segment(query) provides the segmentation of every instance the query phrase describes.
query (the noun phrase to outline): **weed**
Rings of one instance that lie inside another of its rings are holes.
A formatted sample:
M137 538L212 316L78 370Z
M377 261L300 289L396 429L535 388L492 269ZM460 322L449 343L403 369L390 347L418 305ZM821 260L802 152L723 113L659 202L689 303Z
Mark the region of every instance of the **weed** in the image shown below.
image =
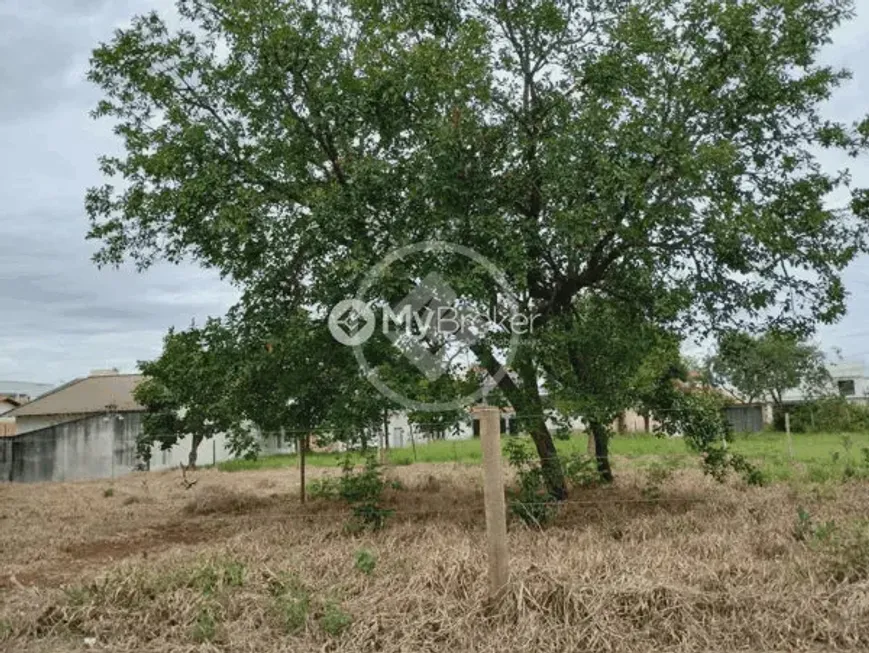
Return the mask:
M339 606L332 602L328 602L325 606L322 614L319 620L320 625L324 632L333 637L340 636L352 623L352 616L346 612Z
M406 489L404 485L401 480L397 479L392 479L389 484L391 488L396 491L401 491Z
M273 598L273 610L284 631L289 634L295 634L302 630L306 624L310 608L310 596L308 591L294 576L284 575L271 580L269 588Z
M859 522L844 531L837 537L831 539L828 549L828 560L827 565L832 578L838 582L852 583L866 581L869 577L869 529L866 522Z
M362 549L357 551L354 565L357 570L367 575L371 575L376 567L376 556L367 549Z
M209 606L202 606L193 625L192 639L198 643L211 642L216 637L217 623L217 617L213 608Z
M408 456L395 456L391 458L392 464L399 466L405 466L412 465L413 461L412 457Z
M114 489L110 487L106 488L103 492L103 497L108 498L113 497L114 495Z
M13 632L13 628L12 624L8 621L0 618L0 642L2 642L8 638L11 638Z
M673 474L673 468L663 463L655 462L646 469L646 485L642 488L641 492L644 498L656 501L660 499L662 493L660 487L670 480Z
M813 544L822 543L830 540L836 529L835 522L829 521L819 524L815 524L810 515L801 505L797 510L797 520L792 533L795 539L799 541Z
M310 499L323 499L332 500L337 498L339 494L339 480L335 478L325 478L321 479L313 479L307 486L307 494Z
M225 561L227 562L208 563L193 570L189 578L187 585L192 588L199 590L202 594L208 596L213 595L225 587L238 587L244 585L245 568L242 563L235 561Z

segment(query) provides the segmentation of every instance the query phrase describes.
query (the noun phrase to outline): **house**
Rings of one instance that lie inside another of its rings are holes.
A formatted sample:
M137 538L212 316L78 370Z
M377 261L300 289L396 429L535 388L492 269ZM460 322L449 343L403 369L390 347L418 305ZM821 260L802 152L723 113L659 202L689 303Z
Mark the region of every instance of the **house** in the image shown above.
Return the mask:
M187 436L168 451L153 446L147 463L139 458L137 443L143 430L142 418L146 410L135 400L134 391L144 377L137 374L122 374L114 369L93 371L86 377L76 379L39 396L35 400L13 407L1 417L14 421L14 436L0 438L0 480L27 482L103 478L110 478L144 468L152 470L172 468L187 462L192 437ZM201 464L213 464L233 457L223 433L199 445L199 460ZM273 453L286 450L275 437L263 437L262 452Z
M133 392L143 377L135 374L119 374L117 370L94 370L89 376L66 383L7 413L7 417L14 417L16 421L17 433L21 434L50 427L56 425L98 415L104 416L110 413L124 414L141 412L145 409L133 399Z
M24 403L24 399L16 395L14 396L0 395L0 437L8 437L14 435L16 431L15 419L4 416L10 411L20 406Z

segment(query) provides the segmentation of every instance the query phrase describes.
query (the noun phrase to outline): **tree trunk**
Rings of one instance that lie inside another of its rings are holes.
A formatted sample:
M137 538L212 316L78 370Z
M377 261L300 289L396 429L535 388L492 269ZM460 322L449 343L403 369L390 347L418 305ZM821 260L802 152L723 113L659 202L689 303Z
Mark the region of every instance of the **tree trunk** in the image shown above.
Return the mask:
M644 427L644 431L645 433L649 433L651 432L650 423L650 413L647 411L643 413Z
M195 469L197 464L198 454L198 448L203 439L202 435L193 434L192 438L191 449L189 453L188 460L188 469Z
M499 378L498 385L515 411L517 418L529 420L530 426L529 431L541 461L541 466L549 494L555 499L562 500L568 498L563 472L553 440L546 424L542 401L539 392L537 375L533 362L527 358L527 352L517 357L514 363L522 382L522 387L518 386L510 374L503 371L500 364L494 357L491 351L481 346L476 346L471 348L492 378Z
M300 481L300 502L304 504L306 501L306 453L308 448L307 435L298 438Z
M387 452L390 448L389 433L389 412L384 410L382 421L383 419L383 425L384 445Z
M553 440L544 419L542 416L536 419L530 433L541 461L541 466L549 493L555 499L564 501L567 497L567 492L563 472Z
M597 470L602 480L606 482L610 482L614 479L610 465L608 449L609 432L607 428L603 423L593 420L589 422L589 428L594 442Z

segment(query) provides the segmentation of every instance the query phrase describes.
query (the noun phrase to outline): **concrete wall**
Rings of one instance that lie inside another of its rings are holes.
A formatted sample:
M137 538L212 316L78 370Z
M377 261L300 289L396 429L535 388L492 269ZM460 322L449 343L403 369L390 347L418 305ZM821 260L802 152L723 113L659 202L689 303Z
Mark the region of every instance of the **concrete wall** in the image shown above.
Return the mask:
M32 431L45 429L58 424L62 424L83 419L90 416L87 414L65 414L63 415L49 415L21 416L16 418L16 433L21 434Z
M82 419L0 440L0 479L21 482L60 481L118 476L134 470L136 463L136 436L140 428L139 414L130 414L123 420L104 420L102 416Z
M111 478L135 471L139 462L136 456L136 443L142 429L141 413L125 413L107 420L105 415L90 416L7 438L0 438L0 481L32 482L106 478ZM152 448L149 469L154 470L177 468L180 463L187 463L192 439L188 436L171 449L162 452L158 445ZM200 444L198 452L198 465L208 465L233 458L223 433ZM292 442L283 442L279 437L264 437L262 447L263 454L284 453L292 450Z

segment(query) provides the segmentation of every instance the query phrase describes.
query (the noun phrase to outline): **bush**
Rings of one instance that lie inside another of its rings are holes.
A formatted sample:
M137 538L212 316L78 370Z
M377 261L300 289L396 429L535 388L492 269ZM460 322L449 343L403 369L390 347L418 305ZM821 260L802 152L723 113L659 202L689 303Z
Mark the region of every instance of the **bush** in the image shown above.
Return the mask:
M283 575L270 581L270 591L273 597L273 611L285 632L292 634L298 633L306 624L310 608L310 596L308 590L294 577L287 575Z
M334 603L327 603L321 616L319 622L324 632L333 637L337 637L352 625L352 617L338 606Z
M509 463L517 473L518 488L507 490L509 511L527 524L542 528L552 520L557 512L557 507L546 487L545 476L536 458L524 441L517 438L509 438L504 443L504 450Z
M332 478L324 478L322 479L313 479L307 486L307 495L312 499L323 499L332 500L338 498L340 488L338 479Z
M362 549L357 551L354 565L357 570L367 575L371 575L376 567L376 558L373 553L372 553L366 549Z
M363 470L357 473L349 455L344 459L342 476L339 482L339 496L350 505L355 520L360 526L374 530L378 530L384 527L387 519L394 511L385 509L381 506L381 499L385 484L381 468L374 453L367 455Z
M791 415L791 431L800 433L817 432L864 432L869 430L869 407L851 402L841 396L831 396L822 398L796 406L787 408ZM774 424L777 430L785 431L783 410L777 410L774 416Z

